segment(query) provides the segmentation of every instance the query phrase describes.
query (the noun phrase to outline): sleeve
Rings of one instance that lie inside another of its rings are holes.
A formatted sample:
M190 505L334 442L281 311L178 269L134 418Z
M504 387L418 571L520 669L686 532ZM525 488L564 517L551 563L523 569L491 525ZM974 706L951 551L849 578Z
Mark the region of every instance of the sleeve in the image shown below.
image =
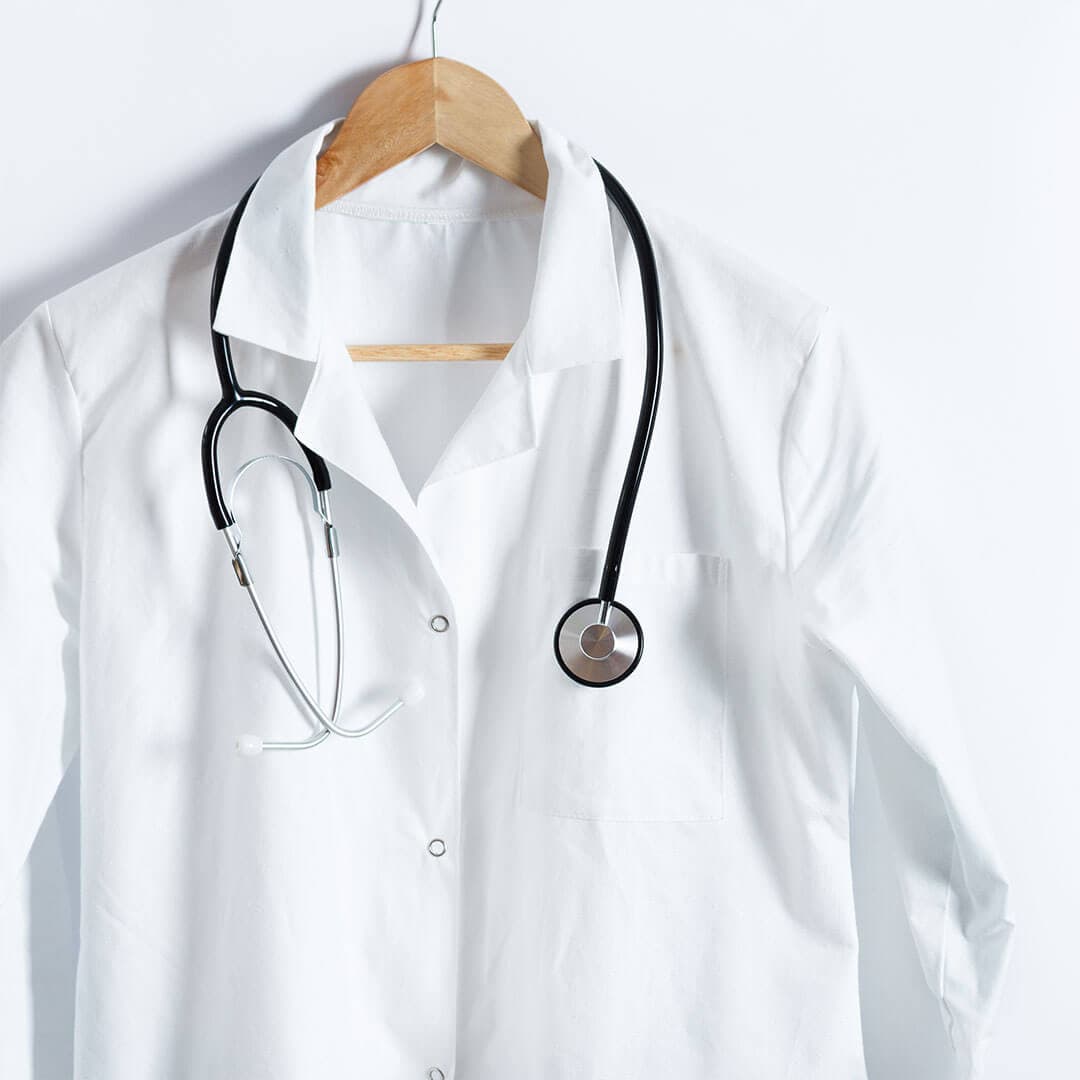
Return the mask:
M80 425L76 401L47 306L42 303L0 346L0 919L12 894L42 819L75 752L78 738L78 622L80 583L81 483Z
M927 982L939 1002L945 1027L964 1077L981 1077L982 1059L1009 958L1013 927L1007 883L969 773L923 583L905 525L904 504L890 482L878 432L872 424L845 335L830 312L825 313L789 408L781 464L787 532L787 568L813 652L848 671L857 693L860 737L867 741L898 862L897 870L909 924Z

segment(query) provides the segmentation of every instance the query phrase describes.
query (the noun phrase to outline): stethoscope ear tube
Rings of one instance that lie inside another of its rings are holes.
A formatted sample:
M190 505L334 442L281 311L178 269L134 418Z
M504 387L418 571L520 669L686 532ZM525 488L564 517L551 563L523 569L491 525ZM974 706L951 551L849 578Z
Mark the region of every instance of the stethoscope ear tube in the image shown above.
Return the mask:
M204 429L201 448L204 483L211 514L216 527L220 530L234 524L234 517L224 497L218 453L220 438L225 422L242 408L256 408L271 414L287 428L306 458L317 490L324 492L331 489L331 481L329 471L323 458L309 449L295 437L294 431L297 420L295 413L281 401L269 395L238 388L235 397L222 399L211 412Z
M213 328L224 280L241 218L256 184L257 179L239 200L226 226L215 262L211 287L210 305L211 339L222 396L208 418L202 437L201 454L204 482L209 508L216 528L221 531L235 522L224 495L218 455L220 438L225 422L240 409L247 407L256 408L269 413L281 422L295 439L296 414L285 403L270 395L245 389L239 384L231 351L231 339ZM296 439L297 444L308 461L317 490L323 493L331 488L330 474L324 459Z

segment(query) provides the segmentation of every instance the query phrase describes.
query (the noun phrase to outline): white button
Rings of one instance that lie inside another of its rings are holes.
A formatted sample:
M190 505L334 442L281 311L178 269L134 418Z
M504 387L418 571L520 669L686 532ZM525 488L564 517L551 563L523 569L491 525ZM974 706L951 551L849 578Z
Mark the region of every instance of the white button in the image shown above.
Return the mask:
M433 838L428 845L428 850L431 855L438 857L443 855L446 850L446 843L440 838Z
M428 1080L445 1080L445 1074L439 1067L432 1067L427 1070L427 1076Z
M437 614L432 616L429 622L430 629L438 633L443 633L447 631L450 625L449 620L444 614Z

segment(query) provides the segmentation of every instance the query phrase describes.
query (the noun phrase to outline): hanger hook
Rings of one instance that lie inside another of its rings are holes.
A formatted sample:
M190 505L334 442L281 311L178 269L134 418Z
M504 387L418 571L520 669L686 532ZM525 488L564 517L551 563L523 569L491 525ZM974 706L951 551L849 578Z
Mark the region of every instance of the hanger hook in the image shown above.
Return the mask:
M432 59L438 58L436 28L436 22L439 10L444 0L436 0L433 10L431 20Z

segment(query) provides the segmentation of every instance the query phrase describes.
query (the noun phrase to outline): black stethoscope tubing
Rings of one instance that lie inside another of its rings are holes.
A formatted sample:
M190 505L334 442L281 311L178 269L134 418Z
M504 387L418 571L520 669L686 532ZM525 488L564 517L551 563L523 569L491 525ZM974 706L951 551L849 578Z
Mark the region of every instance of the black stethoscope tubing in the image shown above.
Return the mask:
M243 407L254 407L273 414L295 436L296 414L283 402L271 395L243 388L239 383L232 355L230 338L213 329L225 275L231 257L237 230L245 208L258 181L256 180L238 202L227 224L218 252L212 278L210 311L212 344L222 395L206 422L202 439L202 461L205 487L210 510L216 529L221 530L235 523L233 515L226 502L222 486L218 456L219 440L225 421ZM329 471L323 458L309 449L297 439L297 443L307 459L318 491L328 491L331 487Z
M564 671L574 680L589 685L610 685L623 679L636 667L644 643L640 625L631 612L614 600L625 547L657 417L663 369L663 334L659 279L654 253L646 226L634 202L616 178L594 158L609 201L615 205L633 242L641 279L646 330L646 361L643 391L635 433L610 532L597 598L580 602L569 610L556 628L556 654ZM202 439L202 464L208 505L216 528L220 531L236 524L223 492L218 456L220 436L225 422L240 409L251 406L270 413L287 427L308 461L317 491L327 492L332 484L325 460L295 437L296 415L285 403L270 395L242 387L237 376L229 337L212 328L241 217L259 180L254 181L238 202L224 230L213 272L210 300L211 340L222 395L206 422ZM598 604L604 623L612 606L629 619L630 632L636 636L636 654L628 668L620 670L616 677L583 675L560 654L559 636L568 618L579 608Z
M649 234L637 208L619 181L602 165L594 159L604 183L607 194L618 210L634 244L641 279L646 330L646 370L641 404L633 442L611 530L598 596L602 602L614 599L627 538L657 416L663 366L663 331L658 273Z

